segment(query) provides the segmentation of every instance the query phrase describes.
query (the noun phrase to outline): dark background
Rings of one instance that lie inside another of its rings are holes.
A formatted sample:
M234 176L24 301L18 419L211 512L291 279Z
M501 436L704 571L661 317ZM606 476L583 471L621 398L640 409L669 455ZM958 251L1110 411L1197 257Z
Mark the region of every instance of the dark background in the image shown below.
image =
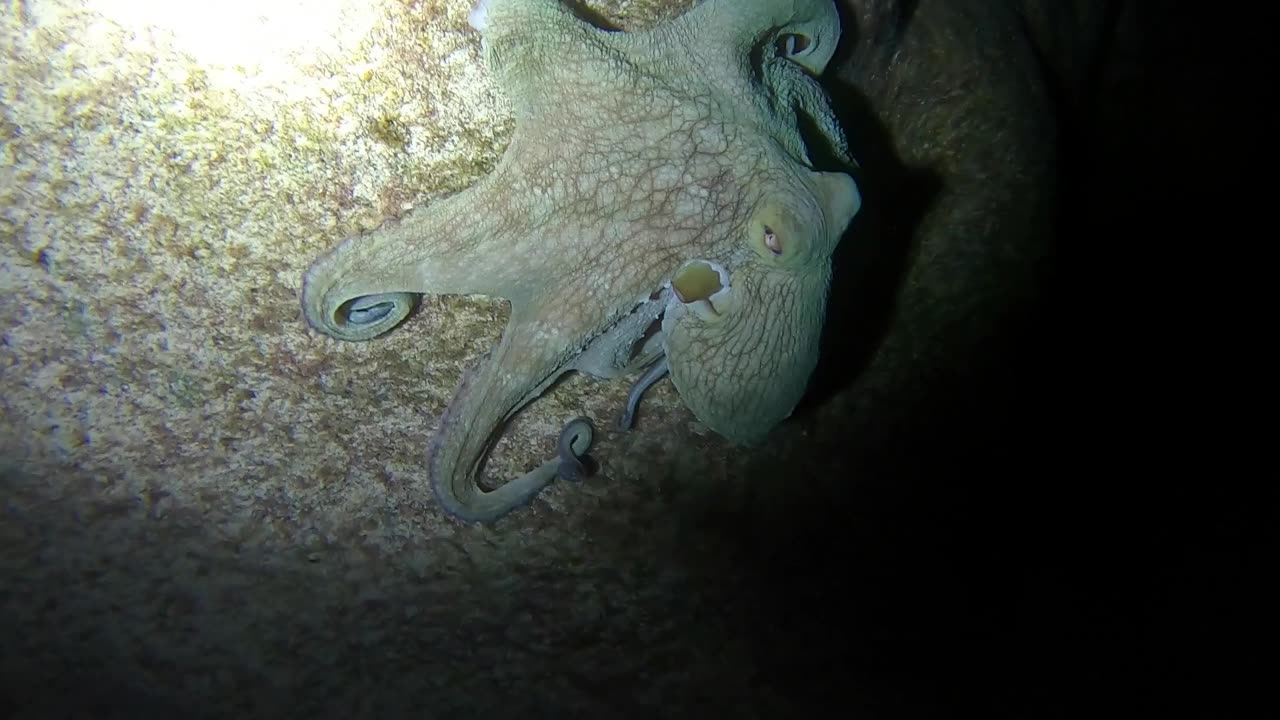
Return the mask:
M1270 94L1271 81L1253 80L1265 45L1258 22L1225 5L1120 2L1103 56L1078 108L1062 113L1062 208L1047 297L1004 342L998 360L925 408L909 441L918 460L899 469L894 487L873 497L886 510L871 538L840 528L838 518L776 552L779 559L808 555L813 567L801 568L780 560L760 586L777 594L769 609L800 605L820 609L781 634L795 643L778 653L777 671L822 707L853 707L865 717L1077 717L1083 714L1226 717L1263 678L1261 667L1243 659L1264 637L1251 611L1265 607L1250 583L1256 540L1275 503L1250 503L1237 493L1257 473L1242 462L1254 431L1235 427L1241 414L1226 408L1258 391L1237 384L1253 360L1241 348L1250 272L1239 267L1271 230L1246 229L1239 219L1251 205L1240 168L1262 165L1256 141L1264 110L1254 93ZM874 500L853 490L850 504ZM968 426L981 427L982 438L964 434ZM852 618L875 616L874 627ZM990 443L992 426L1003 442Z

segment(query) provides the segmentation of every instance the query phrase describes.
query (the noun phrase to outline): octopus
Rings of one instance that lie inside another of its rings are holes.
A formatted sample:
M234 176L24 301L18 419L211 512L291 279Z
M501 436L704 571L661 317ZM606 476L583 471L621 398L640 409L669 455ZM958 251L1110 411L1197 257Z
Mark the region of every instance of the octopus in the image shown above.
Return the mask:
M482 295L507 299L510 318L497 345L461 381L429 446L428 472L431 489L443 510L463 523L491 523L527 504L556 479L576 480L586 476L595 425L586 416L569 419L558 439L556 457L490 491L478 484L479 468L509 419L565 373L576 371L607 380L640 373L616 425L630 428L642 393L667 376L684 404L705 426L737 445L756 445L795 409L816 366L831 274L831 255L862 204L858 186L850 173L815 169L817 151L857 168L819 78L833 55L842 29L832 0L711 0L641 33L604 30L579 17L559 0L480 0L468 18L480 35L486 64L513 106L515 133L492 172L464 191L414 209L377 229L345 240L315 260L304 274L300 303L311 328L343 341L369 341L399 326L422 295Z

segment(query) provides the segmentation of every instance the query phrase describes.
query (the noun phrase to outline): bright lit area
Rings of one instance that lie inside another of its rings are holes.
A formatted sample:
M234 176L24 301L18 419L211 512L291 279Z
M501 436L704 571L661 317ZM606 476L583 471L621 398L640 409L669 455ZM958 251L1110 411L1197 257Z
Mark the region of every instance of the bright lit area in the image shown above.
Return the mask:
M222 0L212 3L207 2L152 0L89 0L84 6L140 34L157 31L171 34L179 49L190 54L201 64L244 67L267 66L274 60L300 56L318 56L343 51L355 45L368 31L379 14L379 3L366 0Z

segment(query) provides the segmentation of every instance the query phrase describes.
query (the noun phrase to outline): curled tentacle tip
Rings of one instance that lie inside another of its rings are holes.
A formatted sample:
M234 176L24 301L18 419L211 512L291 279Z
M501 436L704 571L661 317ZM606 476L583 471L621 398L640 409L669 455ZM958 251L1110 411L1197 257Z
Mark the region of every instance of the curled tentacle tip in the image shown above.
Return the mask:
M585 417L578 417L568 422L562 430L557 443L557 452L559 460L557 475L563 480L577 482L591 476L594 472L594 463L586 454L592 443L594 427L590 419Z

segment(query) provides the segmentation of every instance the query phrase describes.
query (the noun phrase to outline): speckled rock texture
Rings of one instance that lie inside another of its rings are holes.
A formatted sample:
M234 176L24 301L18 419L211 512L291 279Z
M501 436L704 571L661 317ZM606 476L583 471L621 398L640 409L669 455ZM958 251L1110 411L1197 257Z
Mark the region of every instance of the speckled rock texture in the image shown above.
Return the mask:
M578 485L557 484L495 528L452 524L425 491L426 447L460 375L495 343L507 316L503 303L481 297L432 298L397 331L371 343L343 344L307 330L297 300L303 268L335 242L472 183L496 163L514 125L483 64L467 0L330 4L349 10L340 41L298 44L292 57L218 66L188 52L181 38L112 13L119 3L10 2L0 15L0 673L17 717L551 717L779 717L817 697L856 705L861 679L832 685L854 648L821 649L830 627L812 617L842 616L854 590L835 589L848 559L833 547L874 546L905 496L894 481L921 461L921 445L900 439L921 409L980 371L1004 323L1033 300L1053 209L1054 113L1026 21L1055 11L991 2L844 3L848 45L831 87L859 162L865 209L838 255L828 343L809 402L761 448L738 452L695 422L666 381L649 391L634 432L597 435L598 476ZM511 477L544 460L565 417L613 418L628 387L572 376L512 421L487 463L489 477ZM588 16L621 29L643 28L692 6L690 0L584 1ZM1088 4L1079 3L1066 39L1046 43L1053 60L1095 34ZM929 446L962 462L971 445Z

